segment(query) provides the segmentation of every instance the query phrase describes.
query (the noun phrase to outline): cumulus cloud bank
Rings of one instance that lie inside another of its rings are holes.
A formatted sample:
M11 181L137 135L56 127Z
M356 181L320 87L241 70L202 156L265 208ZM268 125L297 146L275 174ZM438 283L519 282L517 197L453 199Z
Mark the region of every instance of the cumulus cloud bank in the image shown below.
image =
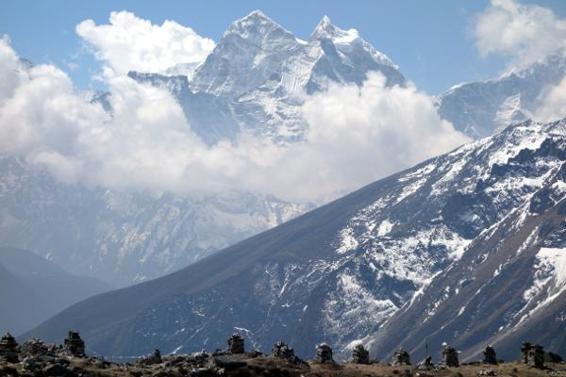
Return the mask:
M513 59L513 65L526 65L543 58L561 48L566 47L566 20L558 18L551 9L535 5L523 5L514 0L491 0L490 6L478 16L474 28L474 33L478 50L484 56L495 53L507 55Z
M560 119L566 116L566 75L557 85L550 88L543 94L541 102L542 104L538 110L534 114L535 119L542 121L551 121Z
M85 94L76 90L66 73L51 65L23 66L6 38L0 44L0 154L19 156L32 164L46 169L62 181L119 189L167 191L183 195L195 195L236 191L249 191L278 197L285 200L324 202L426 158L449 150L469 141L447 122L439 118L431 98L410 85L406 87L386 87L384 77L379 73L370 74L363 86L331 84L328 91L307 97L302 110L308 125L305 140L289 145L282 145L242 133L236 142L223 141L212 146L206 145L191 129L180 106L166 90L139 83L124 75L110 75L106 77L111 94L112 116L105 112L100 104L92 103Z
M150 21L139 18L130 11L111 12L108 24L98 25L92 20L85 20L77 25L76 32L81 37L94 49L96 57L106 63L115 73L124 74L131 70L155 73L177 72L186 74L190 74L198 64L202 62L214 47L215 43L210 39L202 37L189 27L181 25L174 21L166 20L160 25L154 25Z

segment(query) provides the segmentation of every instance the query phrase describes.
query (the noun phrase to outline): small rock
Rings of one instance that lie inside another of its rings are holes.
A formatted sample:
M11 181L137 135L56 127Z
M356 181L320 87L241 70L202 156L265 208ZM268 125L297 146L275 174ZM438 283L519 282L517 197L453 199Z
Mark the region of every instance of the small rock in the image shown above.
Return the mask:
M43 369L43 373L47 376L58 377L64 377L73 375L73 373L64 366L60 364L53 364L48 366Z
M496 376L497 374L493 369L489 368L487 369L480 369L477 374L477 376L482 377L492 376Z

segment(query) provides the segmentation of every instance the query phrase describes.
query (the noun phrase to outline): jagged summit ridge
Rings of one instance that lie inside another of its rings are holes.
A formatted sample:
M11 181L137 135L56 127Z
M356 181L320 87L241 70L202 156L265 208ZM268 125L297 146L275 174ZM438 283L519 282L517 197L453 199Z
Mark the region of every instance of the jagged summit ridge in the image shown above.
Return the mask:
M191 106L191 95L211 96L206 102L214 105L217 109L207 109L206 113L226 114L225 119L215 122L217 128L249 132L280 142L293 142L302 138L306 127L300 108L306 94L311 94L326 89L331 82L362 85L369 71L379 71L386 77L388 85L405 84L405 79L390 59L361 38L355 29L343 30L333 25L328 17L323 18L307 42L303 41L259 11L254 11L245 17L234 22L227 30L215 48L189 81L185 96L177 96L180 103L192 112L185 112L194 128L205 131L209 127L203 122L210 117L200 113L199 107ZM216 142L219 136L229 137L233 134L213 136L203 134L203 140Z
M236 34L245 39L257 40L261 38L265 40L269 40L271 36L270 33L276 32L282 35L292 35L292 33L285 29L279 24L270 18L261 11L259 10L255 10L246 16L233 22L224 33L223 38L231 34Z

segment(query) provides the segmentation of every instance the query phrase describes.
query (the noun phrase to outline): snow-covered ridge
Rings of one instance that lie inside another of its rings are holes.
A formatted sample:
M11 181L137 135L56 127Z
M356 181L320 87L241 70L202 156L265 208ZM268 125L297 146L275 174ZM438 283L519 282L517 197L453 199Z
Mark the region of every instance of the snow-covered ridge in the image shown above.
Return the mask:
M558 200L565 195L561 189L563 181L556 178L564 162L553 148L564 148L566 120L547 124L528 122L509 127L500 133L464 146L452 152L426 162L398 176L396 180L397 184L350 219L345 227L337 232L334 244L338 255L351 258L359 263L358 271L350 269L339 275L338 284L340 291L328 299L328 326L336 329L338 323L349 322L348 317L360 307L373 307L372 315L364 315L360 328L367 328L371 323L383 323L405 305L411 302L441 273L460 260L478 236L486 236L487 229L495 229L517 208L524 208L528 212L533 195L545 187L554 187ZM356 295L348 299L349 286L357 286ZM372 282L375 290L364 289L361 281ZM435 314L442 301L429 309L429 318ZM454 294L456 289L443 294L444 301ZM557 283L563 289L561 273L557 272ZM556 271L561 271L562 264L558 258ZM387 286L388 290L377 289L380 285ZM551 255L556 258L556 250Z
M455 128L474 138L484 137L511 124L519 123L531 118L541 104L542 99L549 88L559 84L566 74L566 55L563 50L525 67L516 68L503 74L498 78L475 82L468 82L455 85L444 93L437 97L437 106L440 116L452 122Z

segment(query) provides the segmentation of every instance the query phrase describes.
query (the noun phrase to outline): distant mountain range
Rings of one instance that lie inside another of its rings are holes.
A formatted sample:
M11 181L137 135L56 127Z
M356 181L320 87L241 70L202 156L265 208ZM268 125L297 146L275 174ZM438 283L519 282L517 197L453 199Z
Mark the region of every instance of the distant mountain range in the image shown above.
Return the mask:
M38 251L68 270L83 275L95 276L119 285L125 285L150 279L172 272L216 251L261 231L275 226L313 208L314 204L296 204L254 193L231 193L201 198L180 197L165 193L127 193L60 183L46 173L26 164L23 160L0 155L0 244ZM301 40L259 11L255 11L231 25L206 60L190 76L174 75L169 76L138 72L128 73L135 80L166 88L177 98L194 131L209 145L223 139L233 140L243 132L283 143L292 143L302 138L307 126L299 111L306 94L325 90L330 82L361 84L369 71L379 71L386 77L388 85L406 85L406 79L395 64L361 37L355 29L341 30L324 17L307 40ZM556 83L565 72L565 60L561 54L524 70L494 80L459 85L437 98L439 113L454 124L456 128L474 137L484 136L503 126L527 118L545 88ZM111 112L108 92L93 97Z
M423 356L426 343L435 351L444 340L458 346L464 358L474 356L488 341L497 344L500 357L516 358L520 339L544 343L549 351L566 353L566 338L557 335L566 331L566 277L563 272L566 253L566 120L545 124L524 122L371 184L340 199L212 255L180 271L158 279L88 299L68 309L26 334L59 342L69 328L79 328L91 352L115 356L145 355L158 345L163 352L184 352L222 347L227 336L238 330L255 346L265 351L278 339L286 340L302 356L312 356L314 344L324 341L333 345L338 355L345 356L358 341L370 346L373 357L384 358L401 345L418 357Z
M441 117L451 121L457 129L474 138L489 136L495 131L506 127L511 124L522 122L533 117L534 112L540 107L546 92L549 88L560 83L566 74L566 51L561 50L554 54L525 68L512 70L498 78L484 81L459 84L438 97L438 111Z
M68 306L96 294L108 291L113 288L95 279L76 276L66 272L51 262L29 251L9 248L0 248L0 333L10 331L14 334L19 334L34 327Z

